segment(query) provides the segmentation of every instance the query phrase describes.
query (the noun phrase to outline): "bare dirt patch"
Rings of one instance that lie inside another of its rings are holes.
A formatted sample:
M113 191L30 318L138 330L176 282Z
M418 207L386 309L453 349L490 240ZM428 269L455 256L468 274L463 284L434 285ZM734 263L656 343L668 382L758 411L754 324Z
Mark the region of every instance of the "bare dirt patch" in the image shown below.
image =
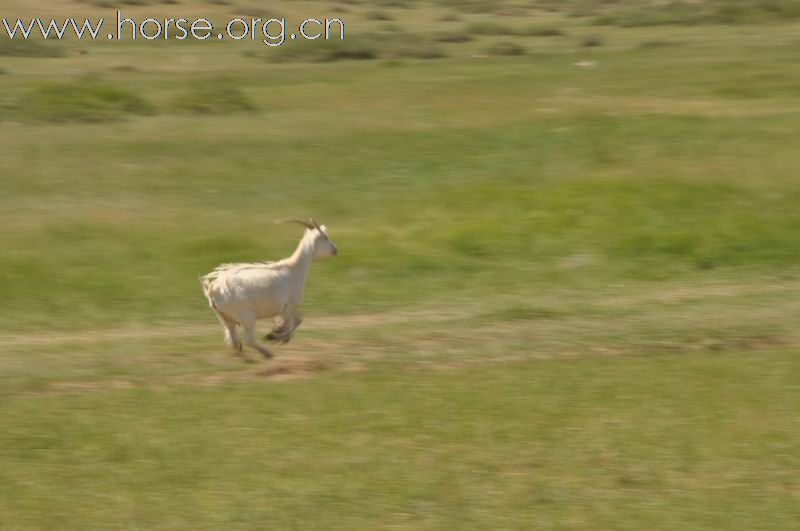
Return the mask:
M134 383L126 380L110 380L106 381L76 381L54 382L49 385L49 389L54 391L71 392L83 392L130 389L136 386Z
M115 341L188 337L202 335L221 334L222 328L214 320L213 316L209 314L208 322L191 324L183 322L161 323L155 326L133 326L88 330L69 331L57 333L36 333L5 335L0 335L0 347L46 346L51 345L105 341ZM303 325L305 329L312 328L327 330L397 324L417 321L438 322L467 317L473 315L471 310L462 308L446 308L433 310L386 312L337 316L320 316L307 318ZM265 320L259 325L268 331L269 321Z
M351 361L324 359L300 356L275 359L239 370L232 370L201 374L190 374L150 380L65 381L50 383L47 388L48 392L65 393L83 393L138 389L162 389L184 385L189 386L212 387L225 384L264 381L272 381L277 382L307 378L326 372L355 372L367 369L363 364Z
M143 353L131 353L132 357L150 364L162 364L171 375L154 371L152 376L118 377L104 381L70 381L68 375L44 388L46 393L97 392L133 389L162 389L178 386L212 386L252 382L276 382L305 379L329 373L364 370L379 362L398 360L400 370L423 371L541 359L707 352L712 353L798 348L800 337L787 327L737 326L745 320L780 323L780 311L797 308L789 301L779 307L727 304L738 297L763 296L800 289L799 284L767 282L751 284L717 282L692 286L680 285L637 290L631 288L589 302L612 312L566 314L558 319L496 319L486 323L480 308L466 304L418 310L356 315L309 317L308 328L330 332L296 339L289 345L277 347L275 358L266 362L249 352L256 364L234 364L219 357L233 356L219 340L219 325L212 323L88 331L32 338L24 335L0 338L0 347L18 344L59 347L59 359L66 343L68 349L97 348L106 340L201 336L220 343L195 352L187 346L178 359L164 361L165 351L156 344L142 343ZM710 301L724 301L727 305L710 313L705 306L674 313L671 306ZM614 313L618 308L662 307L664 314ZM80 364L91 363L90 358L81 358ZM668 323L662 325L659 315Z
M321 372L335 370L341 370L342 366L332 362L319 359L305 358L285 358L269 364L254 372L255 377L267 378L275 380L282 380L308 377Z

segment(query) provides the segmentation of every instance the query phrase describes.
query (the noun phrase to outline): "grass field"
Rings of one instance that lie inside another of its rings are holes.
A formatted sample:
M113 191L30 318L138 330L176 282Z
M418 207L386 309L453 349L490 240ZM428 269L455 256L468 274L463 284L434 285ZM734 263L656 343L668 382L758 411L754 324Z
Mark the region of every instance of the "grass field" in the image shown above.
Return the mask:
M344 45L289 42L279 50L253 43L11 42L0 33L0 295L0 529L590 529L795 529L800 518L800 182L800 70L796 69L798 2L711 0L678 3L511 1L270 2L185 0L175 5L133 0L120 6L128 16L204 16L220 21L241 14L343 18L347 33ZM273 259L289 255L300 236L299 229L271 224L276 217L311 215L327 224L341 256L315 265L307 286L303 325L273 361L245 366L227 350L196 279L221 262ZM115 1L8 0L0 10L1 17L113 16Z

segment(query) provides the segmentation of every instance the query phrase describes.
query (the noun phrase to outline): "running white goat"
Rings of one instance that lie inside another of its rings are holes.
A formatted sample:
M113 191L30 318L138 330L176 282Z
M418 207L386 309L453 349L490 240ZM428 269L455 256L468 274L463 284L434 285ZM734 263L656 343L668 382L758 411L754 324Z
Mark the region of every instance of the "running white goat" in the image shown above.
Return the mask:
M312 218L307 221L295 218L276 220L276 223L294 222L305 226L306 230L295 252L288 258L275 262L224 264L201 278L204 293L211 307L225 328L225 341L244 357L242 344L237 332L237 326L241 325L244 330L246 344L255 349L268 359L274 354L256 341L255 330L256 319L274 318L274 328L264 339L285 343L290 341L302 320L298 310L303 297L304 286L313 260L338 254L337 248L329 238L326 227L320 225Z

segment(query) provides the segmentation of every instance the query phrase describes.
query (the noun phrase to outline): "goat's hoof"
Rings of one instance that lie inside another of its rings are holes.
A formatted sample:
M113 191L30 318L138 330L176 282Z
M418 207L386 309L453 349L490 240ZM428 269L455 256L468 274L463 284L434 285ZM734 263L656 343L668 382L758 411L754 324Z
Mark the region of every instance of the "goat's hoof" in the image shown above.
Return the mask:
M278 335L273 332L272 332L263 337L266 340L271 341L275 341L278 337Z

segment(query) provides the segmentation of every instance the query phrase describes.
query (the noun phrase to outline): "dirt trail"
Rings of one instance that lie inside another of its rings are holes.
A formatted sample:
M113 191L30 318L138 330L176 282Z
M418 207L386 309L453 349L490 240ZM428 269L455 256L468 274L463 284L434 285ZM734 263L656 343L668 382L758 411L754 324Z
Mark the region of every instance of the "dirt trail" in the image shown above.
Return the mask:
M222 330L210 315L208 320L202 323L164 322L149 326L142 325L60 332L35 332L24 334L0 335L0 347L42 346L103 341L146 339L175 338L218 334ZM648 289L625 288L625 292L590 301L595 306L613 308L642 306L657 303L677 303L702 299L717 299L773 292L783 293L800 290L800 284L795 280L780 283L770 282L748 284L721 282L693 285L681 285L659 286ZM419 322L442 322L455 319L477 318L487 309L483 304L465 303L456 305L451 302L436 308L429 308L413 311L408 310L337 316L310 316L303 326L307 329L331 330ZM265 331L269 325L266 320L261 326Z
M34 332L26 334L0 335L0 347L42 346L103 341L172 338L217 334L222 332L221 326L210 318L207 323L199 324L188 324L184 322L162 323L152 326L130 326L92 330L82 330L71 332ZM445 310L402 311L338 316L321 316L307 318L304 327L326 330L342 328L353 328L421 321L434 322L469 317L471 312L450 307ZM268 331L269 322L265 320L262 326L264 332Z
M487 332L485 316L512 300L497 300L490 309L483 304L455 303L436 308L338 316L310 316L305 325L310 330L332 330L345 332L319 337L307 336L272 360L223 370L159 377L51 382L42 393L99 392L137 388L157 389L175 386L213 386L236 382L289 380L309 377L327 372L366 371L371 361L395 352L413 356L404 370L445 370L485 363L505 363L535 359L675 352L763 350L800 347L800 335L785 332L749 336L736 333L720 337L708 337L701 333L657 341L646 337L614 338L605 333L608 315L597 319L579 312L556 319L493 319ZM628 289L586 302L589 306L611 309L628 308L652 308L654 304L680 304L700 300L721 301L732 298L798 291L800 286L797 282L736 284L724 282L659 286L654 289ZM20 334L0 336L0 352L6 347L39 347L90 344L94 342L196 337L219 341L220 328L211 318L202 324L176 323L57 333ZM358 329L365 327L409 324L402 336L389 335L378 340ZM578 342L571 337L577 325L585 336ZM555 301L550 297L530 303L545 304ZM477 356L473 353L485 351L498 355ZM730 316L735 321L744 318L743 313ZM501 356L504 345L510 350ZM520 349L519 344L531 346Z
M75 392L80 393L135 389L162 389L183 385L190 386L211 387L229 383L265 380L274 381L283 381L307 378L319 373L328 371L347 372L355 372L366 370L365 366L356 362L325 361L309 357L295 355L248 366L240 370L231 370L200 374L189 374L164 378L146 379L120 379L93 381L60 381L50 383L44 392L64 393Z

